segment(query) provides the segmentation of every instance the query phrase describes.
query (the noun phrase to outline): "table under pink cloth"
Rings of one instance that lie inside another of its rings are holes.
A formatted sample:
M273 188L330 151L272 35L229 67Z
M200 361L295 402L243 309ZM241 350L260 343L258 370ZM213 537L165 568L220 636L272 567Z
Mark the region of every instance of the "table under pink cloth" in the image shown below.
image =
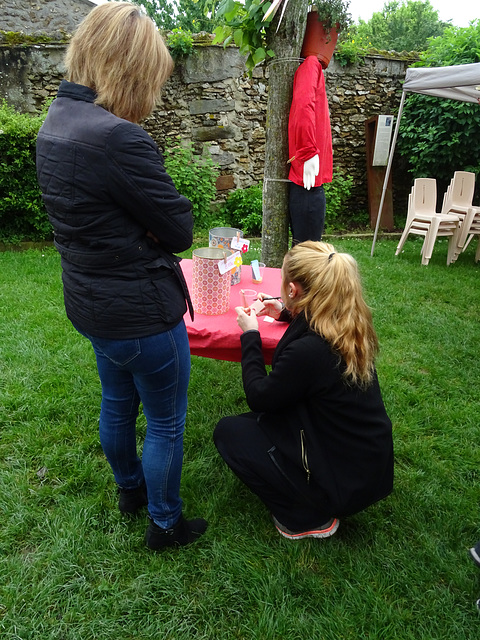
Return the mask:
M276 268L265 268L262 284L253 284L251 278L251 267L247 265L241 265L241 283L230 287L230 308L228 312L220 315L206 315L195 312L195 317L193 323L188 312L184 316L188 334L191 354L221 360L240 362L241 358L240 336L242 332L236 321L237 315L235 311L235 306L241 306L240 289L252 289L275 296L280 295L281 277L281 270ZM259 317L259 330L262 338L263 352L266 364L271 364L273 353L278 342L288 325L279 321L269 322L265 321L263 317ZM191 286L193 260L183 259L180 263L188 285Z

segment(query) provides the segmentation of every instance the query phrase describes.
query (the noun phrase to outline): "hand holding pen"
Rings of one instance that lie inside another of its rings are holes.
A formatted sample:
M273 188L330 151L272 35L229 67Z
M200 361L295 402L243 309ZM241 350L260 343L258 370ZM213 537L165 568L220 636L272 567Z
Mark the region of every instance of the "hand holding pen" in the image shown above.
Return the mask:
M258 293L257 298L259 300L265 305L261 310L257 312L257 316L269 316L275 319L278 319L284 307L283 303L281 301L281 297L274 297L264 293Z

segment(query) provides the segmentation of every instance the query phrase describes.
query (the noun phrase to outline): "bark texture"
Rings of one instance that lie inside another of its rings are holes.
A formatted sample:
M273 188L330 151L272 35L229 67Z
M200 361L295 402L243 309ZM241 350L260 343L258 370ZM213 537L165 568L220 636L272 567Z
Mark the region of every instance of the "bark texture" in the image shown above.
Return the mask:
M299 63L299 58L303 40L309 3L305 0L289 0L288 4L279 29L276 34L277 17L268 29L269 47L275 52L275 56L269 64L269 87L266 120L266 139L263 200L262 260L267 266L280 267L288 247L288 231L289 227L288 216L288 119L292 96L293 78Z

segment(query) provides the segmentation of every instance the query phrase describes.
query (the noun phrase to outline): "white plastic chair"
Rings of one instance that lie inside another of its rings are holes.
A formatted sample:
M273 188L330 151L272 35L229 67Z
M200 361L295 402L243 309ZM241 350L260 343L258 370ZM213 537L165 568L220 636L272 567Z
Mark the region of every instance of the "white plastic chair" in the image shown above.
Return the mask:
M466 215L468 210L472 205L475 187L475 174L471 172L461 171L456 171L444 196L444 200L442 210L442 214L447 214L451 213L456 214L463 218Z
M453 261L455 261L460 253L466 248L465 244L469 235L469 230L474 221L475 215L471 210L475 187L475 174L471 172L457 171L454 175L447 190L444 195L444 199L442 209L442 214L454 214L458 216L460 220L460 229L457 238L457 247Z
M409 234L424 235L424 240L421 251L422 265L428 265L437 237L449 237L447 260L447 266L451 263L455 256L460 220L458 215L453 214L436 213L436 201L437 195L436 180L431 178L416 178L408 200L407 221L396 250L396 256L400 253Z
M473 238L477 235L479 239L476 252L474 259L476 263L480 260L480 207L470 207L461 225L457 242L457 249L453 261L455 261L460 253L464 252Z

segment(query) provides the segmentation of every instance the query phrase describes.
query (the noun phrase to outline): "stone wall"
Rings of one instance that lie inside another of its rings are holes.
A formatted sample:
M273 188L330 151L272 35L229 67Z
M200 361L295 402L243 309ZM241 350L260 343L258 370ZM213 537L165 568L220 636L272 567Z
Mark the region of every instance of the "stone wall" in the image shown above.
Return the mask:
M220 190L245 187L260 180L263 176L264 153L266 138L266 111L269 67L264 66L256 68L252 81L243 74L243 63L236 48L211 47L197 48L196 54L177 67L176 72L164 89L162 103L145 125L157 140L161 141L167 136L179 136L184 139L192 140L198 152L208 149L220 167L221 175L217 185ZM365 121L373 116L383 114L396 114L401 96L401 82L404 78L407 64L404 60L368 57L362 65L342 67L333 59L325 73L332 128L334 155L334 169L340 169L354 178L354 186L347 207L353 211L367 211L366 158ZM411 181L401 160L395 157L394 170L394 200L398 213L404 213Z
M40 110L48 98L54 97L64 73L63 59L65 54L65 45L59 44L47 45L11 46L0 46L0 96L19 111L26 113L34 113Z
M221 190L245 187L262 179L263 171L265 140L265 119L267 99L267 82L264 68L256 70L255 79L249 80L244 74L244 65L237 49L208 46L197 49L195 55L189 56L183 64L177 65L176 71L165 87L162 96L162 103L146 123L146 127L156 140L177 136L192 141L198 153L207 148L220 169L221 177L216 185Z
M400 82L404 80L407 67L410 61L372 56L366 58L363 65L342 67L333 60L326 71L326 86L330 109L334 155L334 168L340 168L354 178L354 185L348 206L351 211L368 211L366 148L366 121L377 115L397 115L402 91ZM393 181L393 196L394 214L405 215L409 191L411 186L411 178L407 172L406 162L395 154L392 171Z
M233 188L243 188L262 180L266 137L266 111L269 68L265 66L257 67L251 80L245 76L242 57L234 46L224 50L222 46L195 46L195 53L178 65L164 88L161 104L144 125L161 147L166 138L179 137L186 141L192 141L198 154L207 149L221 169L217 185L220 200ZM364 212L368 209L366 180L365 135L365 121L378 114L396 114L401 96L401 85L407 65L406 61L369 56L361 66L342 67L333 60L326 72L327 93L330 107L334 150L334 167L354 177L354 187L347 208L353 212ZM62 61L65 49L61 43L34 46L0 47L0 93L7 101L21 111L34 112L40 108L46 98L54 95L64 72ZM411 181L400 160L394 162L394 213L405 213L407 193Z
M95 5L91 0L0 0L0 30L8 32L22 32L30 35L45 34L51 37L60 37L73 32L79 23Z

